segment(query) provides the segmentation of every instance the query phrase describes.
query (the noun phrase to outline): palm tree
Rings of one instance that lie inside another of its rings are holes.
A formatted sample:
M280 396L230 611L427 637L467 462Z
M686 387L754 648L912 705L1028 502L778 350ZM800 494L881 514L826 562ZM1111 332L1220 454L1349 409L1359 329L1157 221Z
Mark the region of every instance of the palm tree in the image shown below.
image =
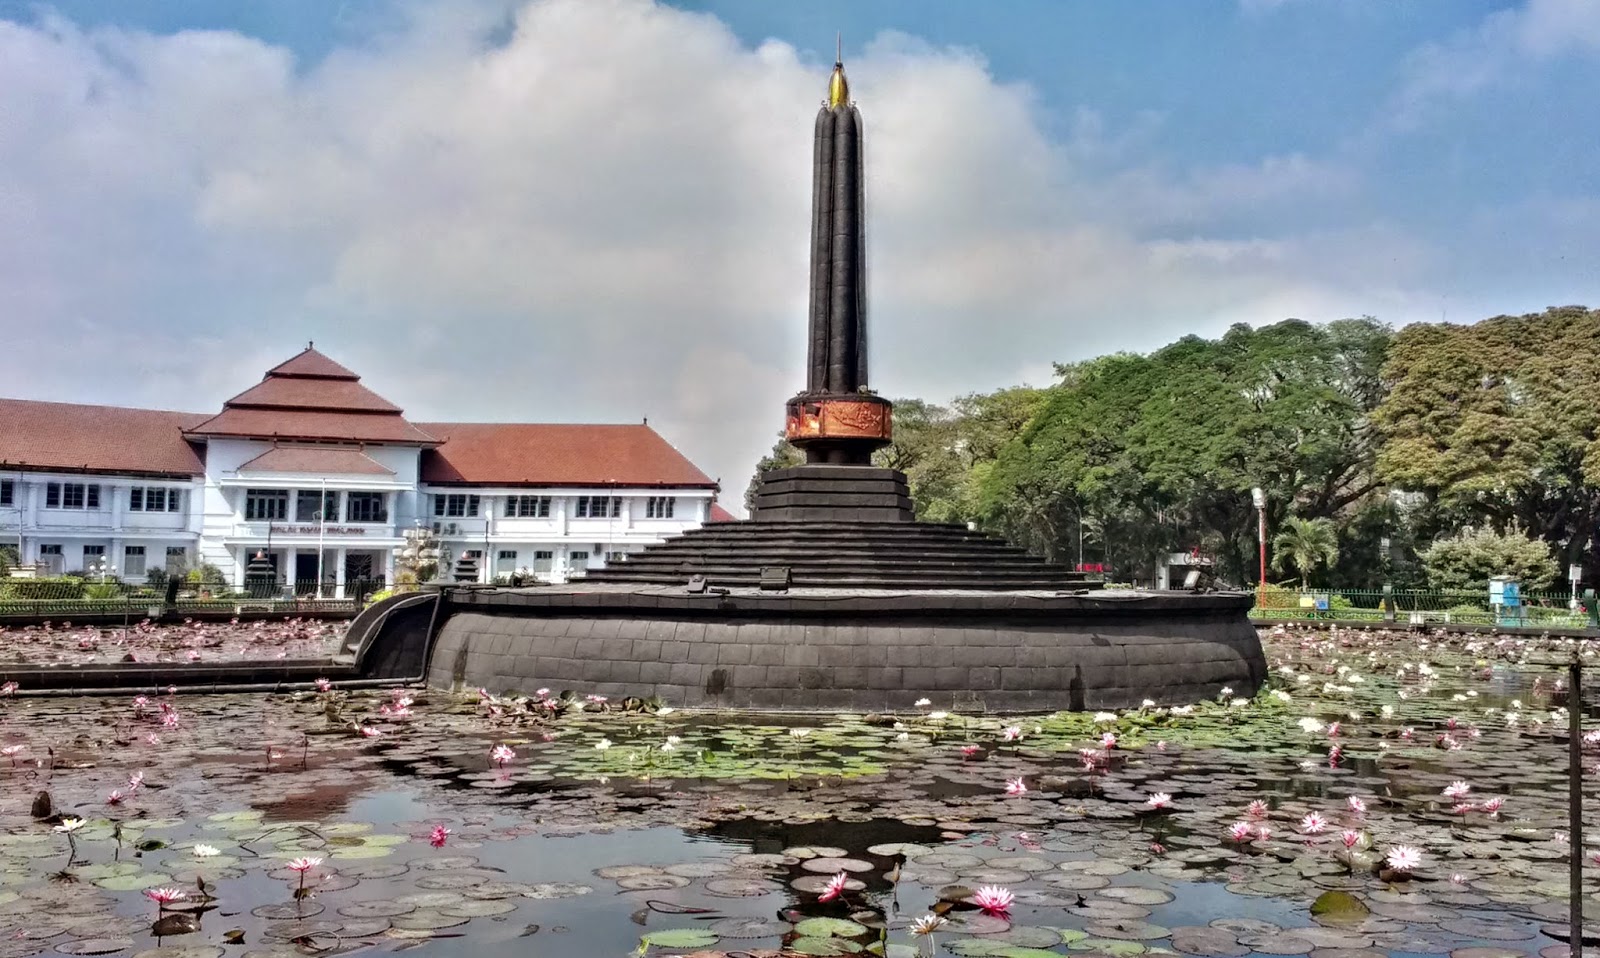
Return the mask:
M1331 520L1324 518L1311 519L1289 518L1285 528L1272 540L1276 558L1275 565L1282 568L1286 560L1300 572L1302 592L1307 590L1309 574L1320 564L1331 565L1337 561L1339 552L1336 531Z

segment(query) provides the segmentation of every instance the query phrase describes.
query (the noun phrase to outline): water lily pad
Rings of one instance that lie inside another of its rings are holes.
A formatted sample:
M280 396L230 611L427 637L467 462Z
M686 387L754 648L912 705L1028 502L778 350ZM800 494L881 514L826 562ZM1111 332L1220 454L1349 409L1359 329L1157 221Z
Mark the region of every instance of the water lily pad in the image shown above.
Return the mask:
M293 902L258 906L250 911L257 917L273 920L298 920L316 917L325 911L326 906L319 902L304 900Z
M342 916L359 919L390 918L411 913L417 909L418 905L383 899L351 902L338 907L337 913Z
M736 917L719 920L710 924L707 929L720 938L735 939L755 939L784 936L792 929L788 923L757 917Z
M222 958L225 952L223 948L211 945L182 945L180 946L164 946L146 950L135 953L131 958Z
M769 880L746 878L729 877L712 879L705 883L706 894L718 897L738 898L745 897L759 897L777 890L777 886Z
M439 908L440 913L448 916L469 918L484 917L506 914L516 910L517 906L514 902L503 900L469 900Z
M715 944L717 936L708 930L700 928L682 928L651 931L641 936L641 944L665 948L703 948Z
M57 952L68 955L87 956L111 954L125 950L133 946L133 940L126 938L96 938L75 940L60 943L55 946Z
M815 917L802 920L795 925L794 931L800 936L825 938L829 937L852 938L865 934L868 930L866 926L850 920L828 917Z
M1251 949L1240 944L1234 933L1218 928L1195 926L1175 929L1171 936L1173 948L1183 954L1208 958L1240 958L1251 953Z
M643 874L616 879L617 886L627 891L647 891L672 889L684 887L691 884L691 879L682 876L662 874Z
M800 937L786 945L789 952L800 955L829 957L860 953L864 949L861 944L847 939L835 938Z

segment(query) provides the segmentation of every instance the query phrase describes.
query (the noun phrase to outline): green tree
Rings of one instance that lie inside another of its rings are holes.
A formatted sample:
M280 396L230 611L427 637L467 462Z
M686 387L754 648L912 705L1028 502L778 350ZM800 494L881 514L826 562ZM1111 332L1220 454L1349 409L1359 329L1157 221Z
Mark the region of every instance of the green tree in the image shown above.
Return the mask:
M1381 376L1390 330L1372 319L1358 319L1318 326L1293 319L1257 329L1238 324L1216 341L1189 336L1148 356L1121 354L1056 368L1060 379L1026 427L1002 450L980 486L983 519L1052 558L1072 554L1079 521L1100 533L1104 558L1124 577L1150 577L1160 553L1198 548L1214 556L1224 577L1239 582L1253 577L1255 511L1250 500L1250 488L1261 485L1269 494L1269 521L1276 524L1289 514L1338 520L1381 491L1373 473L1378 441L1369 416L1382 397Z
M1515 524L1559 551L1567 561L1585 561L1592 571L1600 557L1594 529L1600 521L1600 311L1571 306L1517 317L1501 316L1472 325L1417 324L1396 335L1383 374L1389 389L1374 418L1384 440L1376 467L1380 478L1395 487L1418 492L1427 499L1425 535L1430 538L1468 525L1508 530Z
M1455 535L1439 539L1421 553L1429 584L1437 589L1486 590L1491 577L1499 575L1517 576L1523 589L1534 592L1549 589L1559 577L1560 570L1545 543L1530 537L1519 528L1514 527L1503 533L1487 528L1463 530Z
M1286 520L1284 527L1273 539L1275 563L1279 568L1291 563L1300 574L1302 591L1309 589L1309 575L1320 565L1326 564L1330 566L1337 562L1339 554L1338 535L1333 522L1327 518L1308 519L1293 517Z

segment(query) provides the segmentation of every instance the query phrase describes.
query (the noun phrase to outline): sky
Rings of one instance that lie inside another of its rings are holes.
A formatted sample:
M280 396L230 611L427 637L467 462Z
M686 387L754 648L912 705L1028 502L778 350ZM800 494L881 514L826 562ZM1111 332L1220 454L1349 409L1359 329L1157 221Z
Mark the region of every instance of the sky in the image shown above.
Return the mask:
M1600 303L1600 98L1600 3L1584 0L1150 0L1140 3L926 0L682 0L286 0L257 4L188 0L0 0L0 396L211 411L310 341L418 420L649 422L738 499L803 378L811 126L839 36L866 137L872 385L885 396L934 399L1051 379L1052 364L1294 317L1320 322L1367 314L1397 326Z

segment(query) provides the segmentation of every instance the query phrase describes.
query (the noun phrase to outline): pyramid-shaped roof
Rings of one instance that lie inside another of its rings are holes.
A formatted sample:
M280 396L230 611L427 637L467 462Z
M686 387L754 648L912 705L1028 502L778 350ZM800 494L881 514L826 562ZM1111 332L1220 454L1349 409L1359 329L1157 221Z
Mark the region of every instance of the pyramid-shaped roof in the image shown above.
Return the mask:
M222 437L284 439L434 445L438 440L404 419L401 409L359 383L359 376L310 347L268 371L262 382L226 401L221 413L186 431L195 438Z

